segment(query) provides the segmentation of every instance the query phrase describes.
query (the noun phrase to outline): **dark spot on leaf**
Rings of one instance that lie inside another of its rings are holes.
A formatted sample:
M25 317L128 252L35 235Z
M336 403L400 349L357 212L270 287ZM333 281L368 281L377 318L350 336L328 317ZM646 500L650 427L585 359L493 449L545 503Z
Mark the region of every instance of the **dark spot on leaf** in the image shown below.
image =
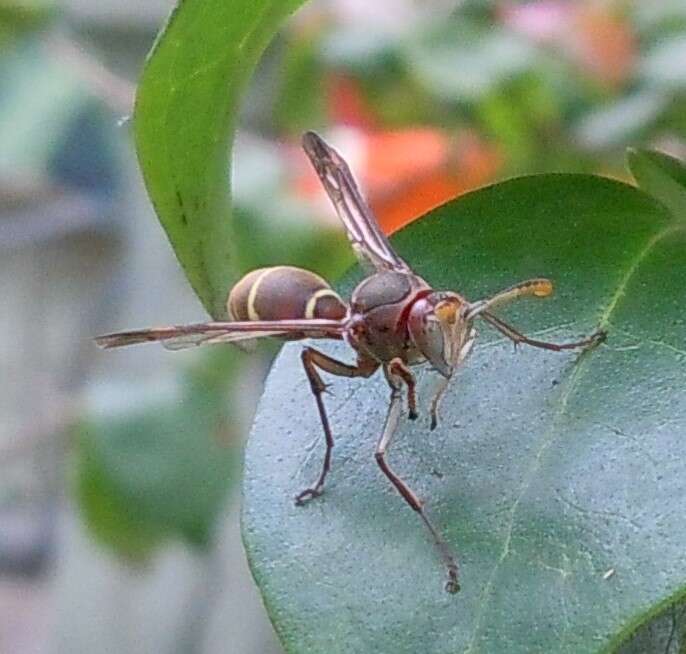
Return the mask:
M184 226L188 226L188 221L185 209L183 198L181 194L180 190L176 189L176 195L177 203L181 211L181 222Z

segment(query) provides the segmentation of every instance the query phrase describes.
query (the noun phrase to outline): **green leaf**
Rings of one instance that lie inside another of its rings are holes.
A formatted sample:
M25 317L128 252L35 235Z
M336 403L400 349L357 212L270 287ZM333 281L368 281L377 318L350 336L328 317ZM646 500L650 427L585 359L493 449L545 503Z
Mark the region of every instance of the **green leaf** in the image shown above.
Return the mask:
M683 654L686 649L686 604L669 605L661 614L635 632L618 650L618 654L644 654L648 652L660 652L664 654Z
M228 290L235 279L235 247L228 193L230 174L230 152L241 95L259 58L281 21L301 4L303 0L186 0L178 4L152 50L139 84L134 115L135 138L139 161L150 197L177 256L192 286L207 310L216 319L226 318L225 302Z
M130 499L109 476L107 469L107 465L98 454L96 443L91 434L98 427L92 424L84 423L77 428L77 464L75 482L75 494L82 516L94 537L100 542L113 549L120 556L131 562L145 561L168 534L167 530L162 531L154 522L146 521L142 516L132 513L130 506Z
M314 89L322 84L325 71L319 56L318 41L301 37L292 39L288 44L279 61L279 77L281 81L277 88L277 97L274 104L273 118L277 123L277 133L298 134L323 123L326 115L326 96L322 92L303 93L303 89Z
M224 505L229 488L238 479L237 466L242 443L230 419L226 392L237 380L236 350L220 348L209 352L181 377L172 389L164 389L158 384L152 395L141 388L128 389L126 397L131 406L112 412L117 403L108 395L106 411L93 410L78 430L76 490L78 501L87 524L97 539L129 560L144 560L160 543L173 538L181 538L194 545L206 546L210 541L216 519Z
M46 25L58 15L57 3L53 0L3 0L0 4L0 49L16 39L45 28Z
M656 198L669 208L678 220L686 221L686 166L679 160L663 153L656 151L641 149L629 149L627 156L629 168L639 187Z
M682 507L686 489L686 228L644 192L615 181L584 175L544 175L511 180L470 194L446 204L392 239L399 251L434 287L454 289L476 300L522 279L543 275L555 280L557 294L550 300L521 302L501 315L525 332L560 342L606 327L608 343L582 355L513 347L483 324L476 347L446 395L439 429L429 432L427 410L433 376L419 368L420 420L403 422L390 453L390 462L425 501L428 511L460 555L463 590L453 597L443 591L444 572L424 527L377 469L373 454L387 408L388 390L381 374L370 380L335 380L325 400L337 442L326 494L304 507L294 507L293 496L317 477L323 452L320 422L299 360L300 344L287 344L271 372L245 456L243 535L252 570L287 652L500 653L613 651L641 625L686 594L686 513ZM350 362L354 355L343 343L316 342L325 351Z

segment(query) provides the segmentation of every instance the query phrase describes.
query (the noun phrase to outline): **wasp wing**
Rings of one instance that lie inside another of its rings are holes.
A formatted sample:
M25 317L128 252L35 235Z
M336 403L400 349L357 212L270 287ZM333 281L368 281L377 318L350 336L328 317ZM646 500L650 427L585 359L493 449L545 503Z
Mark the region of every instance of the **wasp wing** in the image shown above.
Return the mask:
M168 350L175 351L203 345L208 345L226 343L231 343L246 351L250 351L251 347L256 339L283 335L282 332L274 331L268 332L257 331L253 332L245 332L215 333L182 335L161 341L161 345Z
M381 230L375 217L361 193L348 165L338 152L326 143L320 136L313 132L306 132L303 137L303 147L317 173L345 228L348 237L357 256L364 262L370 263L378 271L396 271L408 273L412 272L406 262L398 256Z
M200 345L223 343L233 343L253 339L273 336L278 337L293 336L301 338L342 338L345 324L341 321L319 319L301 320L226 322L214 322L143 329L105 335L95 338L96 345L106 349L150 342L160 342L165 348L175 350Z

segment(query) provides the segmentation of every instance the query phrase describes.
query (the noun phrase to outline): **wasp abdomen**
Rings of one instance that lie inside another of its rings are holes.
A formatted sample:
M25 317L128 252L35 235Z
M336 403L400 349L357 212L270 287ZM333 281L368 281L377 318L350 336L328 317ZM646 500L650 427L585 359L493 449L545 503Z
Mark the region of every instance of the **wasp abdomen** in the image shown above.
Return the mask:
M227 307L230 318L237 321L308 319L315 318L337 320L343 319L347 313L347 308L341 299L323 278L309 271L291 266L277 266L254 270L243 277L232 289L227 300Z

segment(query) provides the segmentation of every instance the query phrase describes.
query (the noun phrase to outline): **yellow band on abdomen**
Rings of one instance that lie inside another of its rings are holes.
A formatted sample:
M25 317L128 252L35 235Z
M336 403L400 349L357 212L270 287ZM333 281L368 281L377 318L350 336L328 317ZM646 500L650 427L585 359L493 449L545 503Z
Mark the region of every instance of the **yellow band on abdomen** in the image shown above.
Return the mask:
M250 289L247 300L247 311L249 320L254 321L260 320L260 316L255 309L254 305L259 287L264 278L272 272L279 269L279 267L267 268L256 278Z
M330 288L325 288L319 290L312 294L312 295L307 302L305 310L305 318L310 319L314 318L314 314L317 302L320 298L328 296L333 297L342 302L338 294Z

